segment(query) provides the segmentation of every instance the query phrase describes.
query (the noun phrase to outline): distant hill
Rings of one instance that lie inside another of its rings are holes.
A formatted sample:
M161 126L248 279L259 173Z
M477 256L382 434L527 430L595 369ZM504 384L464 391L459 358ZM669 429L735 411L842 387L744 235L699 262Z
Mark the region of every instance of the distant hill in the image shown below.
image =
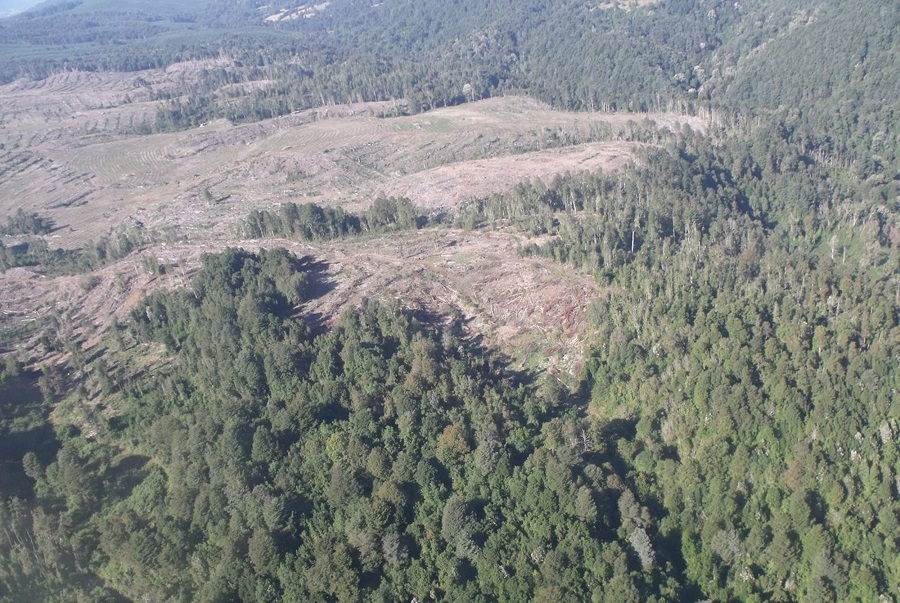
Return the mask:
M894 34L900 27L898 4L861 0L848 7L836 0L732 3L715 0L679 1L620 9L613 2L595 5L579 0L472 1L460 6L440 0L394 0L384 3L340 0L311 5L289 0L216 2L209 0L53 0L0 24L0 82L24 75L39 79L63 69L132 71L227 53L235 64L192 87L190 106L180 106L164 120L168 128L181 128L224 116L236 122L261 119L326 102L379 101L406 98L413 112L504 94L528 94L563 109L697 112L711 107L730 115L775 111L821 132L827 130L856 147L878 137L878 155L892 162L897 147L882 125L893 121L891 100L900 96L900 82L891 71L900 59L900 46ZM237 81L278 81L277 89L247 87L246 100L220 96L216 91Z
M84 0L73 11L78 12L138 12L165 15L175 15L202 11L210 4L210 0L158 0L152 3L139 0Z
M900 26L900 4L863 0L851 4L827 1L812 5L803 2L785 3L778 10L767 14L759 7L745 15L732 29L725 43L705 64L705 94L715 104L745 113L762 110L782 112L791 117L801 116L806 125L837 139L852 141L873 137L880 142L876 151L883 156L896 154L896 142L888 131L896 121L896 99L900 97L900 78L896 77L896 66L900 60L900 42L896 34Z
M8 15L22 12L34 8L36 14L47 13L73 13L78 14L112 12L128 12L148 14L159 16L170 16L202 12L209 6L211 0L160 0L153 2L147 2L140 0L47 0L43 2L39 0L4 0L3 4L11 3L14 8Z
M40 3L40 0L3 0L0 3L0 18L6 18L25 11Z

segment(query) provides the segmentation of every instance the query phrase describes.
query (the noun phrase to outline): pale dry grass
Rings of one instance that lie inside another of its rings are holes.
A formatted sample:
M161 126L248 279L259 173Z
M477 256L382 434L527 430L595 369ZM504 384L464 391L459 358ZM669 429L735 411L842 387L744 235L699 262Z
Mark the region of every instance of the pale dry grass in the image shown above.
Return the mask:
M322 108L260 123L235 126L221 120L187 132L130 137L115 132L122 116L136 110L133 104L103 106L89 105L83 88L95 84L94 74L71 74L35 87L19 82L0 88L0 98L16 101L3 108L12 115L0 130L0 216L21 208L48 216L60 227L50 244L67 247L80 246L125 221L138 221L150 227L176 226L189 236L226 236L251 208L266 208L286 201L346 204L353 209L367 207L379 194L402 195L423 206L450 208L471 197L503 191L523 180L588 169L618 169L632 157L635 145L620 141L634 121L650 120L665 128L705 128L702 119L665 114L645 115L559 112L533 100L516 97L493 99L413 116L382 117L395 108L390 102ZM101 78L111 97L124 94L134 82ZM596 137L603 127L613 141L581 143ZM34 120L47 120L44 129L35 129ZM217 201L206 202L206 189ZM59 97L44 106L45 96ZM160 86L166 74L155 73Z

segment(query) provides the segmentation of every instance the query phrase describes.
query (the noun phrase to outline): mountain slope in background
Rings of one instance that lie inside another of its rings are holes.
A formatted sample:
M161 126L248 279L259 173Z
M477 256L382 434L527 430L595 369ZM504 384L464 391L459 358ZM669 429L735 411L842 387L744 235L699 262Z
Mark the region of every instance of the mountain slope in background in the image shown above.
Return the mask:
M12 16L19 13L26 11L40 3L42 0L3 0L0 4L0 19Z

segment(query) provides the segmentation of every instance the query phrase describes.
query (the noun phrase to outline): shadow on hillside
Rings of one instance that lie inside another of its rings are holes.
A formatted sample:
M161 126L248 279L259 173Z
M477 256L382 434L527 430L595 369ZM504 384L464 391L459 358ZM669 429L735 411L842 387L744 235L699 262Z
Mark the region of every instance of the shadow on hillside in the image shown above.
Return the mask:
M106 484L106 494L111 501L122 500L130 496L134 488L142 482L147 475L146 466L151 457L139 455L129 455L121 458L108 469L104 477Z
M33 482L25 473L22 461L25 454L33 452L44 467L54 459L59 446L55 433L49 421L49 406L43 405L43 397L38 386L39 372L27 372L0 385L0 476L0 491L4 497L15 496L25 499L31 499L33 495Z
M484 361L491 371L502 375L511 381L514 386L522 385L527 387L535 385L537 376L533 371L512 369L512 358L492 345L484 335L466 327L474 320L474 317L468 319L458 316L449 316L425 309L408 309L408 314L417 321L433 331L448 330L450 335L461 341L462 345L467 352L476 358Z
M305 296L307 300L317 299L327 294L336 288L336 283L333 279L328 277L329 264L312 256L305 256L299 259L299 267L308 277L307 284L305 290Z
M299 267L307 276L307 281L303 296L307 302L323 297L335 289L337 284L335 280L329 276L330 264L311 256L305 256L299 259ZM302 313L301 318L315 337L327 331L327 317L318 311L308 313Z

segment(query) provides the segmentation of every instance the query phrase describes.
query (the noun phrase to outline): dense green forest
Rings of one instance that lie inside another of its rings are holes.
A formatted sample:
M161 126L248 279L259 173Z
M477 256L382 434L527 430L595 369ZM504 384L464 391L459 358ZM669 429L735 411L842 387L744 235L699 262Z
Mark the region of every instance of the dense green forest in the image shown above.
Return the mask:
M434 596L456 600L552 598L640 600L640 593L656 593L665 601L681 593L675 560L657 545L648 510L616 470L617 452L606 444L620 427L588 419L553 377L536 387L504 376L485 350L469 348L449 328L431 329L394 307L370 303L344 316L336 328L317 337L295 309L313 283L315 265L277 249L257 254L234 250L208 257L191 290L152 295L136 311L123 339L143 348L164 344L178 361L157 375L120 384L115 370L103 369L99 386L117 390L128 412L86 439L83 434L61 433L56 461L44 467L32 453L23 460L41 510L30 516L18 498L4 507L4 525L29 539L6 541L3 583L10 593L39 593L46 600L112 596L107 587L132 598L227 600L393 600ZM66 386L45 375L40 388L50 397Z
M871 184L798 155L776 127L722 143L687 135L620 174L574 174L549 183L524 183L506 195L479 200L455 215L456 225L478 228L501 222L553 236L548 244L524 246L521 252L578 264L615 290L591 308L596 335L579 388L571 392L550 376L511 375L485 351L458 340L452 326L369 302L328 330L296 308L318 289L316 261L276 250L254 254L233 249L207 258L190 288L152 295L109 342L108 361L74 367L69 376L48 367L39 384L46 399L97 395L123 410L115 417L90 409L90 435L69 426L56 434L56 458L27 453L21 462L34 485L4 502L6 595L40 590L48 600L123 596L181 600L427 600L569 600L868 601L893 597L898 578L898 448L898 268L897 183ZM370 219L309 206L289 206L268 234L306 239L365 235L359 225ZM158 354L163 367L153 375L131 375L125 357ZM393 199L380 201L408 217L391 228L416 228L415 208Z
M247 25L252 3L160 4L157 14L112 11L98 0L43 5L36 12L0 22L1 77L41 76L63 67L133 69L226 52L233 62L207 74L160 112L155 128L185 127L217 115L245 121L332 102L406 98L412 111L503 93L527 93L562 107L586 110L675 108L717 112L708 133L663 132L624 171L575 173L521 183L506 193L478 198L447 214L429 215L403 198L381 198L360 214L306 203L249 213L242 235L319 241L424 228L517 229L527 238L519 253L572 265L596 278L604 292L588 310L592 333L582 373L571 388L548 374L511 372L495 352L466 340L452 317L413 315L397 304L368 301L330 326L302 307L328 287L320 261L280 249L210 253L190 285L151 294L94 350L61 338L52 316L38 346L45 354L66 352L67 362L28 365L6 352L0 378L0 601L803 601L900 602L900 194L897 62L900 6L889 2L725 2L676 0L634 10L590 10L579 2L336 2L310 19ZM152 241L150 233L127 228L81 250L53 252L40 237L55 226L40 216L19 212L1 230L17 240L0 249L1 267L27 266L50 275L96 269ZM223 84L269 78L275 87L225 98ZM52 39L64 29L74 50L63 60ZM94 28L82 27L96 13L110 17Z

